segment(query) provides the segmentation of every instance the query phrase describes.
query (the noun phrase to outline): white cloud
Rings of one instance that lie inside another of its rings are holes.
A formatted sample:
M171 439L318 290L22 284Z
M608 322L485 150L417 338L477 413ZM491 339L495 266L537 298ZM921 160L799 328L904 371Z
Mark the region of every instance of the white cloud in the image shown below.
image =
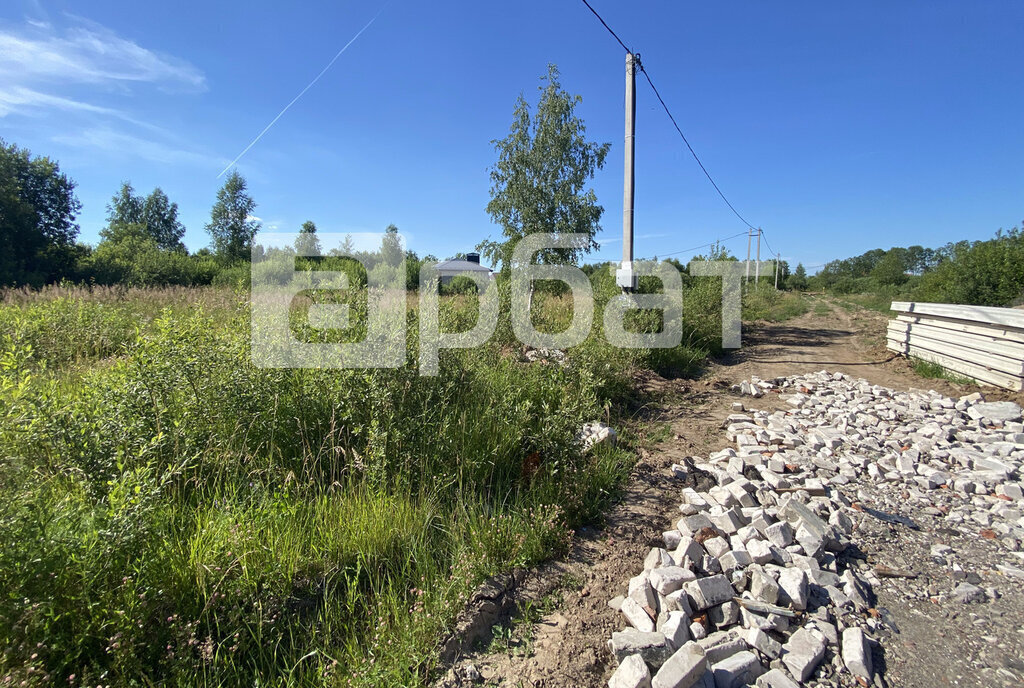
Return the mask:
M165 90L180 91L200 91L206 88L205 78L200 70L186 61L147 49L98 24L77 18L78 25L60 32L47 23L33 22L19 30L11 27L0 27L0 72L16 86L37 88L44 84L64 85L75 84L122 88L135 84L151 84Z
M144 118L137 118L130 110L131 97L136 93L145 94L158 90L166 92L199 92L206 88L205 78L200 70L186 61L149 50L103 26L82 18L68 17L61 29L45 19L28 19L19 26L0 23L0 120L7 117L30 117L35 127L60 126L51 137L52 141L80 148L91 149L104 156L132 156L169 164L182 164L206 167L226 164L225 160L180 143L171 133Z
M84 130L75 134L64 134L53 137L53 141L74 147L95 149L109 155L132 155L159 163L172 164L184 164L205 167L213 167L222 166L227 161L223 158L181 146L143 138L104 127L97 127Z
M14 86L0 91L0 117L16 111L23 111L27 109L52 109L87 112L117 116L121 114L117 110L44 93L21 86Z

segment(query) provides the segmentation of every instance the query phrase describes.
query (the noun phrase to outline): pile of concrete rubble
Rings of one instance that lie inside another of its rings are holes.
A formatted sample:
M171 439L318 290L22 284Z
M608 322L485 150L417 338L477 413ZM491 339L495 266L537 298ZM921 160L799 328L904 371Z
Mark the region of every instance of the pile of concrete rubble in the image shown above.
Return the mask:
M613 634L608 645L619 663L609 688L668 688L753 686L783 688L801 685L854 686L885 685L873 661L886 619L873 606L879 576L899 576L901 572L874 568L855 547L858 521L865 518L907 518L873 511L865 491L897 485L912 503L934 490L957 492L957 500L942 516L952 524L972 523L985 529L1010 552L1020 555L1024 524L1020 467L1024 454L1024 427L1019 406L1008 402L986 403L976 394L956 400L928 391L897 392L837 373L825 372L766 381L752 379L734 390L755 397L778 393L790 408L780 412L748 411L736 403L726 431L733 447L672 467L682 486L678 524L663 534L664 546L650 550L641 572L628 581L627 594L610 601L629 626ZM963 603L979 602L996 593L963 581L946 595Z

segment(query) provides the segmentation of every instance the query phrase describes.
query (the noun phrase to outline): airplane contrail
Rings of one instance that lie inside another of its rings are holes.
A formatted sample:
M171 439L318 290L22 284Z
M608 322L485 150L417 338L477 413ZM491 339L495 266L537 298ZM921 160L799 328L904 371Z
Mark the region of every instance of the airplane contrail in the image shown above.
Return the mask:
M377 19L387 6L387 2L381 9L349 42L345 44L307 86L294 97L249 144L241 153L218 174L217 178L219 178L239 161L267 132L285 113L294 104L327 72L336 61Z

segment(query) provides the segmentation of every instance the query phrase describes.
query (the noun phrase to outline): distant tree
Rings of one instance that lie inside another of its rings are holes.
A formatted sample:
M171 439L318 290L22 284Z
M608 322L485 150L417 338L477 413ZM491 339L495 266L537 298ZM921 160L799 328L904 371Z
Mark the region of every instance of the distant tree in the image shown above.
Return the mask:
M709 247L708 256L700 255L694 256L693 260L706 261L737 261L738 259L730 253L728 249L720 242L717 241Z
M215 253L222 259L231 260L243 260L249 258L253 239L260 227L259 222L251 217L257 203L247 194L247 182L237 171L233 171L217 194L217 200L211 211L211 220L206 226L206 230L211 236Z
M351 234L346 234L338 248L332 249L328 253L333 256L352 255L355 253L355 244Z
M142 209L142 218L148 233L156 242L159 248L166 250L184 251L184 246L181 241L185 232L185 227L178 219L178 204L170 201L165 193L157 186L144 201Z
M939 250L944 257L935 267L924 274L914 294L916 300L989 306L1007 306L1020 303L1024 300L1024 232L1015 227L1007 232L1000 230L993 239L973 242L963 241L950 244Z
M394 267L400 263L405 255L404 248L399 237L399 229L394 224L390 224L386 229L382 239L381 250L381 259L386 265Z
M319 255L321 251L321 243L317 235L317 227L313 221L307 221L302 224L299 234L296 238L295 243L295 248L297 253L305 255Z
M184 226L178 220L178 205L169 201L167 196L158 186L146 197L136 194L133 187L129 181L124 181L119 190L107 205L107 226L101 230L100 235L104 241L119 241L129 236L135 237L140 228L145 235L153 239L159 249L165 250L184 251L184 246L181 241L185 231Z
M890 286L894 286L902 284L907 281L905 258L901 249L892 249L884 255L882 259L878 261L870 273L870 277L879 285Z
M582 233L588 238L583 246L564 249L548 249L537 256L539 262L576 263L581 255L599 247L594 238L599 231L603 209L598 203L593 189L584 189L587 182L604 163L610 143L599 144L586 140L584 123L574 112L582 97L571 95L561 88L557 66L550 64L535 113L531 116L530 106L521 94L516 101L511 130L506 138L492 141L498 154L498 161L491 170L491 199L486 208L491 217L502 229L503 241L484 240L477 248L494 264L500 263L507 270L515 244L527 234L544 232L557 234Z
M119 190L107 205L107 226L100 230L100 237L106 241L117 241L125 234L135 234L143 221L143 216L142 212L144 200L140 195L136 194L130 181L123 181Z
M72 270L78 252L74 243L80 227L74 221L82 206L74 193L75 183L60 171L58 164L46 157L32 157L29 151L0 139L0 284L27 284L40 285L60 278Z
M806 270L802 264L799 262L794 271L789 277L786 283L789 288L799 291L805 291L808 287L808 282Z

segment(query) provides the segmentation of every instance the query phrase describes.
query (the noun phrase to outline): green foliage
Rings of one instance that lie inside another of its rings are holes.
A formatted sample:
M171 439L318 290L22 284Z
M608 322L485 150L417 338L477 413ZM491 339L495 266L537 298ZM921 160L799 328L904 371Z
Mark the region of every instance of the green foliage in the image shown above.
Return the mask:
M806 270L801 262L798 264L793 273L785 281L787 288L799 291L804 291L808 289L808 282Z
M440 284L439 288L441 295L457 295L476 294L478 290L477 286L474 280L467 276L463 275L457 275L448 282Z
M215 252L221 258L229 261L249 259L253 239L260 226L258 221L251 218L257 203L247 194L247 181L235 170L231 173L218 193L216 202L211 211L211 220L206 226L206 231L210 234Z
M129 286L196 285L210 284L222 267L212 256L190 256L184 251L162 249L142 224L124 225L112 225L117 230L108 233L108 237L86 258L79 264L79 273L96 283L109 285L120 284Z
M736 261L738 260L721 242L717 241L709 248L707 256L700 254L696 255L692 260L703 261Z
M948 370L939 364L916 357L911 357L910 363L912 368L918 376L928 379L943 379L958 384L976 384L976 381L968 377L953 372Z
M194 293L183 291L161 311L158 292L66 292L48 300L32 292L11 292L0 310L8 336L0 342L0 577L0 586L20 593L0 599L0 673L29 681L36 675L77 684L227 684L322 685L348 680L357 685L419 685L431 669L436 643L474 584L510 566L529 565L565 549L572 527L595 517L628 472L629 455L604 447L583 456L573 438L580 424L602 414L628 361L595 340L567 366L518 363L498 342L474 351L444 351L438 377L420 377L414 364L395 370L280 370L255 368L248 359L248 314L242 304L205 313ZM444 300L442 327L461 319L469 301Z
M505 139L492 141L500 157L491 171L491 198L486 211L502 229L504 241L487 240L476 247L495 265L501 262L502 270L508 269L515 243L527 234L545 232L558 234L579 233L587 236L585 244L572 248L544 250L538 256L538 262L576 263L581 255L598 247L594 237L600 230L599 222L603 212L593 190L584 188L597 169L602 169L610 145L587 141L584 123L574 112L582 97L571 95L561 88L557 66L550 64L535 113L532 117L529 105L522 95L517 99L510 133Z
M72 273L77 253L73 242L80 229L74 220L82 206L74 194L75 183L61 172L57 163L45 157L32 157L29 151L0 140L0 285L30 284L39 286Z
M127 234L136 234L140 231L154 242L160 249L168 251L185 251L181 240L186 229L178 220L178 203L172 203L158 186L145 198L136 194L130 182L125 181L108 205L107 226L99 233L105 241L119 242Z
M772 287L763 284L755 286L752 281L751 286L744 293L742 299L742 317L744 321L766 320L773 322L784 321L803 314L809 311L811 307L805 298L796 293L776 290Z
M881 258L872 269L870 273L870 278L880 285L889 286L897 286L907 282L907 277L906 273L907 267L906 262L896 250L892 249Z
M298 236L295 241L295 249L297 253L305 255L319 255L322 249L320 239L316 236L317 228L314 222L310 221L306 221L302 225Z
M1019 302L1024 296L1024 236L1018 228L1005 232L1000 230L992 240L950 243L939 249L926 249L916 245L906 248L895 247L887 251L877 249L853 258L830 262L820 273L809 280L812 287L826 289L838 295L873 294L876 298L865 306L880 309L877 302L884 300L908 300L992 306L1007 306Z
M961 242L947 246L943 251L943 257L939 265L923 276L916 290L918 300L990 306L1006 306L1019 301L1024 294L1024 235L1017 227L1007 232L998 232L995 238L987 241Z

